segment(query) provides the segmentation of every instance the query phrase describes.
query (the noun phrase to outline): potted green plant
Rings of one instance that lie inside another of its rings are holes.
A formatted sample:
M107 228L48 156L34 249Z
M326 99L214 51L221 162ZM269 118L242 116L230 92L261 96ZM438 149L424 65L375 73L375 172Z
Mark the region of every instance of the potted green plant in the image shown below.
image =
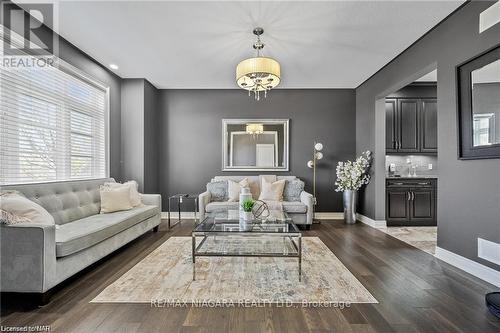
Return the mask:
M253 219L254 216L252 210L255 204L255 201L252 199L245 199L241 204L242 209L243 211L242 215L243 220L248 221L254 220Z

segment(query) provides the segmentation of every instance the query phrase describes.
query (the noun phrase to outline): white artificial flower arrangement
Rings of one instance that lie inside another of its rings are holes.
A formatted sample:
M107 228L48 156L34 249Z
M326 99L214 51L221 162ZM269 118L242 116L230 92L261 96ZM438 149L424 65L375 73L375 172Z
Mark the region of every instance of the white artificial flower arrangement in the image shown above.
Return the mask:
M366 151L361 154L354 162L350 161L344 162L339 162L337 166L336 171L337 179L335 183L336 189L334 190L338 192L348 190L358 190L364 185L368 184L370 180L370 175L366 174L370 166L371 158L371 151Z

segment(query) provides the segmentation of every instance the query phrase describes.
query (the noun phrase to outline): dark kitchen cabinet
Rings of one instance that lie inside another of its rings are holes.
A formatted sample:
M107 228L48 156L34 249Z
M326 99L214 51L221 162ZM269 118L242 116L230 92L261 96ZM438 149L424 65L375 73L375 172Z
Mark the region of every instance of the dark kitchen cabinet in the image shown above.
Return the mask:
M397 152L397 148L396 144L398 139L397 138L397 131L396 133L397 128L396 123L397 119L396 115L397 105L397 99L386 99L385 105L386 113L386 152Z
M405 188L391 188L391 190L387 192L387 206L386 219L397 222L404 222L408 219L409 213L407 201L408 195L408 190Z
M436 226L436 196L437 188L436 179L417 179L386 180L386 218L388 226Z
M437 102L435 98L386 98L386 153L390 154L393 153L416 153L433 154L437 153Z
M431 187L427 188L415 188L413 187L410 189L411 193L411 203L409 212L410 214L410 221L413 223L423 223L425 224L430 223L434 223L436 214L435 213L435 189Z
M398 99L398 111L399 143L398 152L410 153L419 152L419 109L420 103L418 99Z
M428 153L437 153L437 99L422 99L420 103L421 107L420 112L420 151Z

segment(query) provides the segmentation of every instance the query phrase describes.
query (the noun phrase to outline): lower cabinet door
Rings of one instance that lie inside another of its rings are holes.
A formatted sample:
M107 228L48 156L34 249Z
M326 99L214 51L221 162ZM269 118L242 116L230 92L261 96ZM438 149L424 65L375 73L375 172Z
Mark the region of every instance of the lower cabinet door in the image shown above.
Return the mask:
M436 200L435 196L436 194L435 189L431 188L412 188L409 209L410 207L410 225L436 225Z
M409 188L389 188L386 193L386 215L387 225L407 225L409 218Z

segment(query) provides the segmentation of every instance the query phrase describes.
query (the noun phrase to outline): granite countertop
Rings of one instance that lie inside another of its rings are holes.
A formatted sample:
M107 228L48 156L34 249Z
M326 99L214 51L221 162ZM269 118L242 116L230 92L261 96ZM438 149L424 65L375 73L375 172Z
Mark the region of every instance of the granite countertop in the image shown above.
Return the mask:
M391 176L386 176L386 179L393 179L391 180L398 179L436 179L438 178L437 175L418 175L415 177L403 176L399 177Z

